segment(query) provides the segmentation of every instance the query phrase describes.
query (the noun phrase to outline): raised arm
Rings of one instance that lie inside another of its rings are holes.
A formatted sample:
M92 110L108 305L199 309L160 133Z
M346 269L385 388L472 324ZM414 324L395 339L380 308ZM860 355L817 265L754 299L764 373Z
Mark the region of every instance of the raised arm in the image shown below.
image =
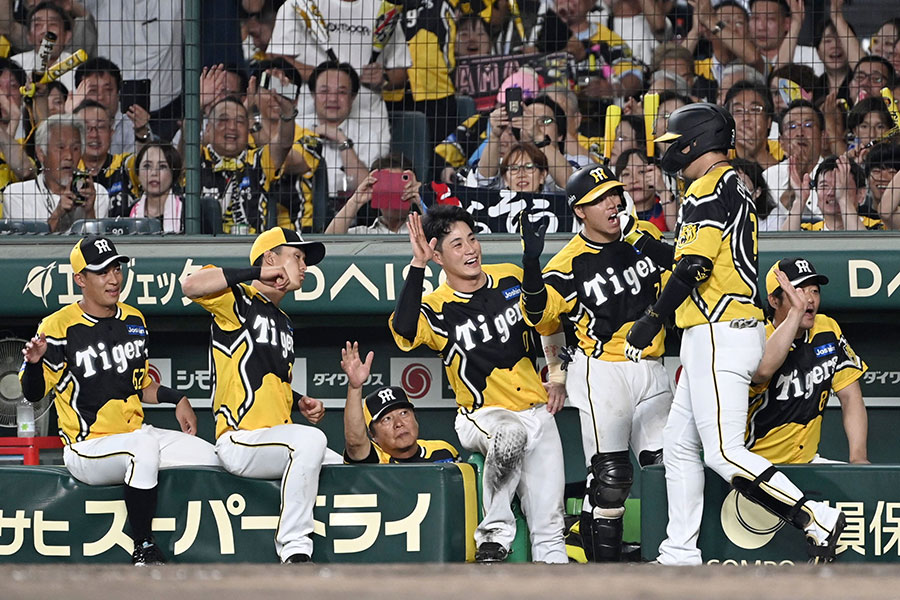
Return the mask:
M397 301L393 321L393 329L399 335L409 340L415 340L418 327L419 309L421 303L425 268L434 255L437 239L427 240L421 222L421 216L417 213L410 213L408 220L409 239L413 254L406 280Z
M752 378L753 385L768 382L785 361L798 332L800 324L806 308L806 302L799 292L791 285L790 281L782 271L776 270L776 278L783 291L782 299L790 304L787 316L776 328L772 335L767 339L763 356L757 369Z
M282 266L267 266L263 267L245 267L231 268L211 267L202 269L188 276L181 282L183 294L187 297L193 299L216 294L245 281L257 280L278 289L285 289L290 282L287 272Z
M360 358L359 353L358 342L351 343L347 341L341 351L341 368L348 377L347 394L344 412L345 451L348 459L357 462L365 460L371 452L371 443L367 434L362 403L362 386L368 378L370 373L374 355L371 350L367 355L364 363Z
M848 61L851 66L856 65L859 61L862 55L861 46L859 40L853 33L843 15L843 7L846 0L831 0L830 5L831 9L830 14L831 19L834 24L838 39L842 45L847 55Z
M790 28L778 50L775 67L779 67L793 62L793 58L798 42L798 38L805 15L805 11L804 0L788 0L790 5L791 14L790 23Z

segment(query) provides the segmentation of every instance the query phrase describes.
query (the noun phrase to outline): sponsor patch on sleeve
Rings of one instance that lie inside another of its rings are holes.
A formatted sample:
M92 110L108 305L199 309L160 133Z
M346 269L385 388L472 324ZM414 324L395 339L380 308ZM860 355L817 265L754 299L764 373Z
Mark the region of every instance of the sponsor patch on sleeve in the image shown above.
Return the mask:
M135 336L147 336L147 331L145 327L140 325L127 325L127 334Z
M521 295L521 285L517 285L502 291L502 293L505 299L508 300L515 298Z
M814 348L814 352L816 357L821 357L830 355L835 354L836 348L834 343L827 343Z

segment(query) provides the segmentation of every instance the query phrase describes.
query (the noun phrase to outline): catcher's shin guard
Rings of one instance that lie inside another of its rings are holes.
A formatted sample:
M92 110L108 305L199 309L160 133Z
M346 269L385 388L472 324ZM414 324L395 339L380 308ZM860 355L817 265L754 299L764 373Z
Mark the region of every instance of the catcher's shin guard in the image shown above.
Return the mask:
M776 516L802 530L809 525L811 516L804 507L807 500L806 496L801 497L797 502L792 505L779 500L761 488L760 483L767 482L778 472L775 466L770 466L753 480L738 476L734 477L731 483L733 488L755 503L761 506Z
M585 556L588 562L620 562L622 554L623 522L621 515L617 518L594 517L592 513L582 511L579 524Z

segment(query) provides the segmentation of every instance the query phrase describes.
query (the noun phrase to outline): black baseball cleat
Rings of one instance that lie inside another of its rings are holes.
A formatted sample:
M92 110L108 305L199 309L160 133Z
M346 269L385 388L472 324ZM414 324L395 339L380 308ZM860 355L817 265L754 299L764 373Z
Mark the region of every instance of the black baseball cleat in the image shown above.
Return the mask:
M312 563L311 557L309 555L302 553L298 553L292 555L285 560L283 564L302 563Z
M476 562L485 563L502 562L508 557L509 551L500 544L495 542L484 542L479 545L475 555Z
M807 536L808 552L810 564L824 564L833 562L836 557L836 547L840 537L847 524L845 515L841 511L837 518L831 534L827 536L824 543L820 545L816 544L814 539L810 536Z
M148 537L136 542L132 557L132 564L136 566L144 566L163 565L167 562L161 551L152 537Z

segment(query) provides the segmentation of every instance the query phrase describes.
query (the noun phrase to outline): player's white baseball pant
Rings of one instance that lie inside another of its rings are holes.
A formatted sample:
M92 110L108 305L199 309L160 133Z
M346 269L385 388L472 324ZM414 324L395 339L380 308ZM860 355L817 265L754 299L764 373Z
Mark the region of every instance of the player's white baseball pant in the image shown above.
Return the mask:
M90 485L110 485L123 483L137 489L151 489L157 485L159 469L180 466L219 466L214 447L203 439L177 431L157 428L145 423L141 428L132 432L105 436L74 443L64 447L63 456L65 465L74 478Z
M691 327L684 331L680 355L683 367L664 434L664 462L666 470L668 505L667 538L660 544L658 562L669 565L698 565L703 561L697 544L703 508L704 472L700 456L701 447L706 464L728 482L738 475L752 480L771 466L770 461L745 449L744 440L747 418L749 384L763 354L765 339L764 324L739 329L727 322ZM795 504L804 494L779 471L761 487L775 498L790 505ZM818 520L833 524L837 511L817 502L807 502Z
M563 534L563 492L565 481L562 447L554 417L546 409L546 405L541 405L517 412L497 407L484 407L470 415L458 414L455 427L461 443L466 449L484 454L483 493L484 517L475 532L476 544L496 542L509 549L515 537L516 527L511 505L514 494L518 494L529 528L533 561L537 562L568 563Z
M325 433L316 428L295 424L287 424L250 431L230 431L223 434L217 440L215 449L222 464L227 471L237 476L262 479L281 479L281 503L279 524L275 536L276 551L282 561L297 553L312 555L313 510L318 488L318 479L322 464L336 462L336 453L327 449Z
M566 389L570 404L579 410L582 439L586 464L590 466L590 459L595 453L626 451L630 445L637 456L643 450L656 451L663 447L663 433L673 396L668 374L661 361L656 359L643 360L638 363L605 361L588 357L578 351L567 370Z

